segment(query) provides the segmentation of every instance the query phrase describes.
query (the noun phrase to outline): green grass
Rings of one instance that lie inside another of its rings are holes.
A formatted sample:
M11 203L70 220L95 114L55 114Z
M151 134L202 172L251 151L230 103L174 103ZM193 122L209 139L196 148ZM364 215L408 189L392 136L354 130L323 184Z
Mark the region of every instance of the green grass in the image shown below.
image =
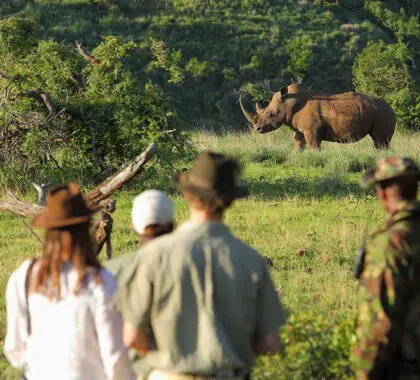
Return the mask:
M352 145L323 144L320 151L293 152L291 146L291 132L285 129L268 135L241 134L230 132L220 135L204 132L196 132L195 141L201 149L210 149L230 154L240 158L244 166L243 180L250 188L251 194L248 199L237 201L227 215L227 223L236 235L273 260L272 274L283 301L289 311L298 314L310 311L325 318L332 324L346 318L353 318L355 311L355 297L357 285L352 276L353 261L364 232L366 222L370 218L370 231L382 220L384 214L374 195L373 190L363 190L358 186L363 169L375 162L377 158L392 154L408 155L420 162L420 134L407 135L397 134L392 143L392 150L388 152L379 152L373 149L368 139ZM27 257L39 254L40 246L31 234L22 219L8 213L0 213L0 261L0 342L2 346L6 327L5 316L4 294L7 280L12 271ZM118 256L136 247L136 238L130 227L130 213L132 198L143 189L138 189L120 193L116 196L117 206L113 239L114 255ZM187 208L185 203L178 195L173 195L176 207L176 219L179 224L187 218ZM0 360L0 373L5 379L7 366L4 360ZM295 253L300 249L305 252L301 255Z

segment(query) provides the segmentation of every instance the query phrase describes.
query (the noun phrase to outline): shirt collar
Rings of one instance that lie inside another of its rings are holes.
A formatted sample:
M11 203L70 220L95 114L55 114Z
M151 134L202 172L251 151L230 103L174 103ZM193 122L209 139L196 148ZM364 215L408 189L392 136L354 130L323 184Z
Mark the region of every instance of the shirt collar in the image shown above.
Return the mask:
M199 223L188 220L182 224L178 227L178 231L190 231L194 229L200 230L215 231L215 232L220 231L229 231L229 229L224 223L218 222L207 222Z

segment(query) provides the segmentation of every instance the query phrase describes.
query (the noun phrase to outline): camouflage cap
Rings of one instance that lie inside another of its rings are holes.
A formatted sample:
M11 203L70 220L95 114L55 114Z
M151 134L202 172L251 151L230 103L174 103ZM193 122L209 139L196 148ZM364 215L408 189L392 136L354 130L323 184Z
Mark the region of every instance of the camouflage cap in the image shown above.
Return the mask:
M367 187L373 184L400 177L413 177L413 179L419 181L420 179L420 171L418 167L415 162L411 159L406 157L400 157L392 156L378 161L376 168L373 168L366 171L362 179L362 185Z

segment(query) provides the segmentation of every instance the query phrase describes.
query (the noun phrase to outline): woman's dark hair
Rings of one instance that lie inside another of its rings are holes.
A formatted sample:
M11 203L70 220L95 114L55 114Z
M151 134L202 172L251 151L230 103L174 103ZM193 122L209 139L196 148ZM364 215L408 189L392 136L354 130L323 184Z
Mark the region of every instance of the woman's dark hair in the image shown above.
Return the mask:
M76 295L81 291L85 283L86 278L88 274L93 274L95 282L101 282L100 272L101 266L95 254L89 230L89 222L61 228L46 230L42 256L39 262L39 268L34 275L32 283L31 290L42 293L50 299L59 300L61 295L60 277L63 265L69 261L75 266L77 273L77 282L73 291Z

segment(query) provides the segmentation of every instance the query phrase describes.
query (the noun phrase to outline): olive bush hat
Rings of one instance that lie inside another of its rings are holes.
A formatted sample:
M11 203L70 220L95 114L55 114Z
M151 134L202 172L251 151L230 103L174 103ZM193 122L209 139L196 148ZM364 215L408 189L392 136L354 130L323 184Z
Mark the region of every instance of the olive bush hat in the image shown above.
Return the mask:
M376 168L373 168L366 171L362 179L362 185L365 187L381 182L400 177L411 178L416 181L420 181L420 171L418 167L415 162L411 159L406 157L400 157L392 156L378 161Z
M207 151L203 151L198 156L194 162L191 170L188 174L184 173L175 178L174 182L178 190L183 191L187 191L198 196L209 197L218 197L227 200L231 200L244 197L248 195L247 189L240 184L240 165L232 158L219 154Z
M93 212L88 209L81 194L79 185L71 182L66 185L60 185L52 187L49 192L46 199L46 206L43 213L33 218L32 225L36 227L41 227L47 229L59 228L83 223L89 221Z

